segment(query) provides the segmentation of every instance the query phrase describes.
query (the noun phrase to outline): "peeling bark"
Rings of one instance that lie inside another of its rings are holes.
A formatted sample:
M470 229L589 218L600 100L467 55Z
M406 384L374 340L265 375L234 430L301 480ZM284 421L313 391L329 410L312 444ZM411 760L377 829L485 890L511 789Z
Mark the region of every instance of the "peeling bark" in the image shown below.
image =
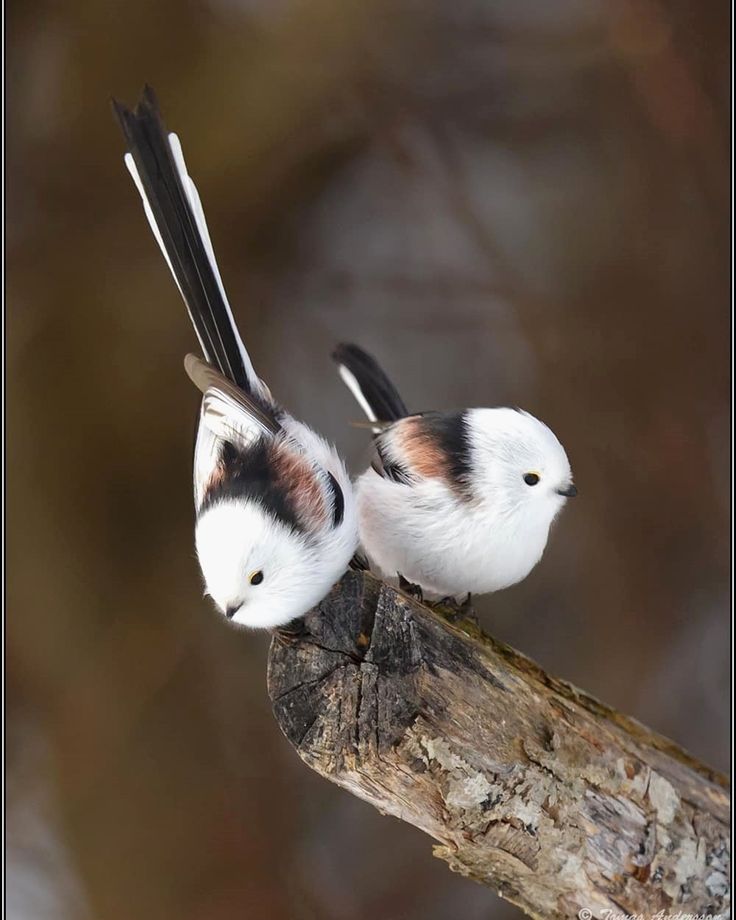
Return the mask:
M621 914L727 914L730 901L729 794L726 781L667 740L564 682L552 678L519 653L485 635L469 622L453 625L432 610L364 573L351 572L306 620L306 633L287 645L275 637L270 650L268 684L276 719L300 756L312 769L380 809L424 830L438 842L433 851L454 870L489 886L533 917L552 918Z

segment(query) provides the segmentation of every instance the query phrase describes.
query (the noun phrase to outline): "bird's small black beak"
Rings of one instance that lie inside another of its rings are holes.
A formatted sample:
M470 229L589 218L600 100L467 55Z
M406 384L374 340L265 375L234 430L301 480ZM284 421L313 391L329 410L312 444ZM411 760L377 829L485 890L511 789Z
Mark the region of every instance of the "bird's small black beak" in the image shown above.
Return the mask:
M237 605L228 606L225 611L225 616L226 614L227 619L231 620L240 609L242 607L242 603Z
M569 498L575 497L578 493L577 487L571 483L564 487L557 490L557 494Z

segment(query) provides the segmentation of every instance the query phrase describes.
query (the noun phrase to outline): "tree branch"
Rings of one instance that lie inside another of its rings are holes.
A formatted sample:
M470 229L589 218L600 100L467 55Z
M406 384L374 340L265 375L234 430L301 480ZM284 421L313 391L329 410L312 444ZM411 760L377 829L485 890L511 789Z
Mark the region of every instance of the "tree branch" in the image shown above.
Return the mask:
M433 851L454 869L496 890L531 916L543 918L590 916L667 913L726 914L729 901L729 794L726 781L667 740L562 681L550 677L523 655L483 634L468 621L452 626L439 614L364 573L350 572L305 622L305 633L287 644L275 637L269 655L268 685L277 721L302 759L317 772L380 809L422 829L440 843Z

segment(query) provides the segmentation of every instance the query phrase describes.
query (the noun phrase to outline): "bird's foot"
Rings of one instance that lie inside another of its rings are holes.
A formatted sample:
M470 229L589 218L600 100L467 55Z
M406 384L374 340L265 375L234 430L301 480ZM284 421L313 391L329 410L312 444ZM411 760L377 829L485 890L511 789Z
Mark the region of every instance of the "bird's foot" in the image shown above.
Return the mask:
M303 617L289 622L285 626L277 627L273 632L275 638L278 643L284 647L293 647L297 645L310 634Z
M468 619L478 625L478 619L473 607L471 594L470 591L462 602L458 602L454 596L447 596L436 602L432 606L440 612L449 621L453 623L463 619Z
M350 569L356 571L371 572L370 564L367 557L356 551L350 561L349 565Z
M406 579L401 573L397 573L399 587L402 591L418 601L423 603L423 592L421 586L413 583Z

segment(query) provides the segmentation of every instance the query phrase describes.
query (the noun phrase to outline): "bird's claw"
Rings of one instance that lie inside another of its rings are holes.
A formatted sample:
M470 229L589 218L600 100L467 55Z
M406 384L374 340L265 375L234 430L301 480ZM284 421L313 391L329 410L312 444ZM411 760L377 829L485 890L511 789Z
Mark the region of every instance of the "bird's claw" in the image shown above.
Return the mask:
M279 644L284 647L293 647L297 645L309 635L309 631L306 626L305 620L300 618L274 630L274 637Z
M405 593L419 602L424 602L422 587L413 583L404 577L401 573L397 573L399 588Z
M477 624L478 620L473 607L471 593L469 592L464 600L459 603L454 596L447 596L436 602L432 606L444 615L446 619L453 623L463 619L469 619Z

